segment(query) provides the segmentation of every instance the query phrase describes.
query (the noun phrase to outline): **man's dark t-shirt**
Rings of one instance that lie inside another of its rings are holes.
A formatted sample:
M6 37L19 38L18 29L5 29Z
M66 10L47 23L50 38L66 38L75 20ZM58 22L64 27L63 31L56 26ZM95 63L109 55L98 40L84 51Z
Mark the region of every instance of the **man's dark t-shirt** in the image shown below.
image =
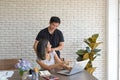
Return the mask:
M64 38L62 32L60 30L56 29L53 34L50 34L48 30L48 28L44 28L46 29L41 30L38 34L36 38L37 42L38 41L42 38L43 39L48 39L50 42L52 46L52 48L58 47L59 46L59 42L64 42ZM60 59L60 51L56 51L57 54Z

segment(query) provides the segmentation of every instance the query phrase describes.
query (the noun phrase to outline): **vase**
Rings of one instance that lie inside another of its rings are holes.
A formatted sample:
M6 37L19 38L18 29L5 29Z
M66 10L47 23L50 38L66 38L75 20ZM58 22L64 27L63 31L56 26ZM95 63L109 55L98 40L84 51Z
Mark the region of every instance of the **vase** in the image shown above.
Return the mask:
M28 75L28 71L23 72L23 75L21 75L21 80L26 80Z

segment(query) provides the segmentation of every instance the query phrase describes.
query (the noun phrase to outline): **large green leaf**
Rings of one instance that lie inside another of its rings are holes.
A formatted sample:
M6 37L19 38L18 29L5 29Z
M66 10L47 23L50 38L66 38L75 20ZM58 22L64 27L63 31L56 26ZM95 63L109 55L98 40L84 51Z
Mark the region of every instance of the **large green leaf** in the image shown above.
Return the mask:
M96 43L97 37L98 39L99 34L93 34L92 37L92 42L95 43Z
M96 52L100 52L102 50L100 49L95 49L92 51Z
M99 34L93 34L91 38L90 36L87 40L90 42L88 43L96 43L97 37L98 39Z
M89 40L88 41L91 43L93 43L93 41L91 37L87 39Z
M88 39L84 39L84 41L88 46L90 43Z
M89 47L86 47L86 50L89 54L91 51Z
M89 53L85 53L83 56L83 60L85 60L89 58Z
M97 39L99 35L100 34L94 34L93 33L92 38L96 38Z
M76 54L79 55L83 55L87 52L85 51L87 50L81 49L77 51Z
M95 59L97 56L94 57L94 58Z
M91 49L95 49L98 45L102 43L103 42L100 42L96 43L90 43L90 47Z
M82 61L82 57L80 56L78 56L76 60L78 61Z
M102 54L97 54L99 53L95 54L96 56L100 56Z

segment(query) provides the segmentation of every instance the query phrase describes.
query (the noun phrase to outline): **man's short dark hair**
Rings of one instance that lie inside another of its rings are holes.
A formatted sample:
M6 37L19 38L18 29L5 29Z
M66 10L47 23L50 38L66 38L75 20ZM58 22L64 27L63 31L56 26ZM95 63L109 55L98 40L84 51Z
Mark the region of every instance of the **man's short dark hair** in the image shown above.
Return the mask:
M59 23L61 22L59 17L53 16L50 18L50 23L54 23L53 22L61 24Z

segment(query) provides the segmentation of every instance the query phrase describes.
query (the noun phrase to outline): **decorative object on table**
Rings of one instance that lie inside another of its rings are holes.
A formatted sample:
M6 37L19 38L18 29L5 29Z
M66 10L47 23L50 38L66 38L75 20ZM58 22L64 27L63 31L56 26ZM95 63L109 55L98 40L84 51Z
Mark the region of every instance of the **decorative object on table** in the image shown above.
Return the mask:
M42 76L42 78L44 78L46 80L59 80L59 77L52 75L48 76Z
M22 79L23 80L25 80L27 77L29 71L32 67L31 63L25 59L20 59L19 62L14 66L19 69L19 73Z
M40 80L39 69L38 68L34 68L33 72L32 73L32 80Z
M86 70L91 74L93 74L94 70L95 72L96 67L93 67L92 61L94 61L94 59L98 56L99 56L101 55L97 53L101 51L101 49L95 49L99 46L98 45L102 43L103 42L96 42L98 37L99 37L99 34L93 34L92 36L84 40L84 41L88 46L87 45L86 49L81 49L76 52L77 56L78 54L77 61L82 61L88 59L89 59L89 60L85 68L85 70Z
M0 73L0 80L8 80L8 78L12 77L14 73L14 71L5 70L1 70Z
M50 76L52 74L47 70L41 70L43 71L39 71L41 77L42 76Z
M39 71L41 77L45 79L46 80L59 80L59 77L56 76L51 74L48 70L41 70L43 71Z

